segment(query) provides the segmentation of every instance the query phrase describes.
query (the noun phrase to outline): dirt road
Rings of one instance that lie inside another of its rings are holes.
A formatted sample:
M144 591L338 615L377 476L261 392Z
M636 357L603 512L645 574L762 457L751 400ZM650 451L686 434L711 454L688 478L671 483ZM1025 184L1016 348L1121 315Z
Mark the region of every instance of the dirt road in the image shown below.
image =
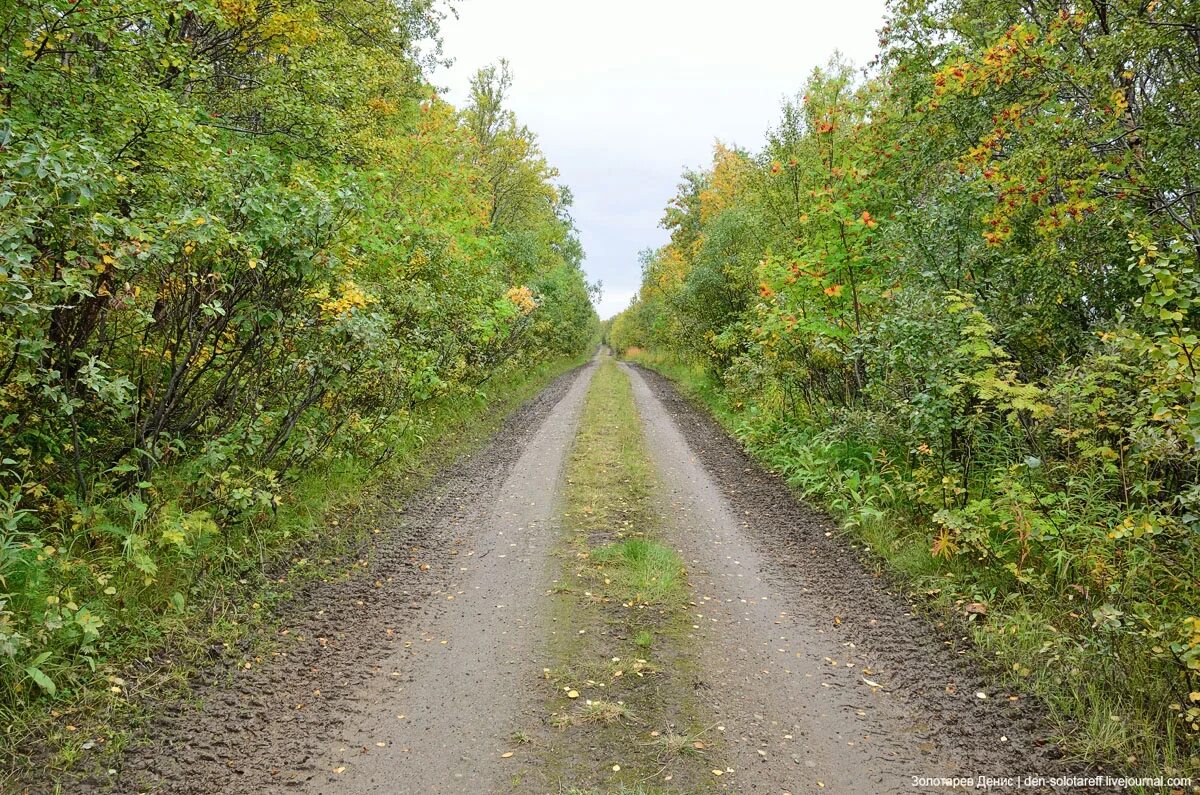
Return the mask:
M713 421L679 396L669 382L657 373L627 367L653 454L667 489L662 497L675 521L675 537L699 600L695 619L705 643L710 685L706 691L714 715L722 721L742 774L738 792L914 792L914 780L972 775L1044 774L1056 767L1057 749L1045 743L1034 715L1015 694L990 687L949 638L918 617L910 603L867 572L845 542L834 537L828 520L795 500L781 481L757 468Z
M130 752L117 778L120 792L221 793L463 793L524 792L511 751L525 727L547 719L539 687L548 640L563 631L548 609L564 468L595 364L566 375L511 417L487 448L455 465L422 494L384 518L376 546L346 577L313 585L281 616L277 651L247 668L215 669L196 693L200 706L178 708L155 722L144 745ZM755 467L730 439L656 374L623 366L631 381L651 458L663 488L658 502L669 521L668 536L687 566L697 671L695 699L720 741L712 789L749 793L952 792L914 777L1064 773L1036 710L1022 698L989 685L955 639L930 626L898 591L872 576L824 518L796 501L778 480ZM645 792L676 792L668 782L647 779Z

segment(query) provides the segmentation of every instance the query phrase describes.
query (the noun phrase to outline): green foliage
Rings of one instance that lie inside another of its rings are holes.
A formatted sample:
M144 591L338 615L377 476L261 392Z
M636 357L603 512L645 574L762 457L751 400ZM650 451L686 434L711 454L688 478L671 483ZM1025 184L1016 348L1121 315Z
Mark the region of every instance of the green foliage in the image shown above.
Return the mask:
M839 60L813 74L797 101L788 102L760 154L718 148L710 170L687 173L663 220L672 241L646 257L640 297L612 323L611 340L619 350L650 348L702 366L747 444L802 490L825 501L854 531L905 571L936 584L934 591L990 606L981 638L1042 688L1064 713L1096 727L1117 713L1132 729L1091 745L1104 753L1196 769L1200 724L1188 710L1200 687L1199 572L1200 418L1196 369L1200 250L1196 149L1200 70L1193 3L1018 4L1004 0L893 3L876 71L861 78ZM1021 639L1038 637L1032 655Z
M585 350L596 326L565 192L528 131L501 104L508 74L481 71L475 101L460 112L438 99L424 79L417 43L433 41L441 12L427 0L258 3L248 0L124 4L105 0L8 3L0 34L0 710L79 689L133 637L150 637L162 627L133 624L150 611L182 615L200 578L245 571L267 552L264 528L288 504L305 472L380 467L421 429L421 408L437 401L472 400L485 380ZM479 136L479 117L499 119Z

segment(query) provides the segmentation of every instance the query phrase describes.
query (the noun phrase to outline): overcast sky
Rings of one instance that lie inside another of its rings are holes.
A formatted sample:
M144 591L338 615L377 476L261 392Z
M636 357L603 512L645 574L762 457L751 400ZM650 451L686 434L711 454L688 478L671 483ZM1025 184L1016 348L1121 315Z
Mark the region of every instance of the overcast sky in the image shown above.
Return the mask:
M734 2L667 0L458 0L458 19L448 18L443 25L445 55L456 59L452 68L434 73L434 83L449 89L448 100L462 106L470 76L481 66L507 57L515 74L510 106L539 137L543 150L575 195L574 214L586 253L585 269L591 281L602 280L605 290L598 310L604 319L626 307L641 282L637 252L664 244L668 235L657 225L684 168L707 165L716 139L755 150L762 145L765 130L776 122L782 98L794 95L812 69L838 50L860 67L873 58L885 0L741 0Z

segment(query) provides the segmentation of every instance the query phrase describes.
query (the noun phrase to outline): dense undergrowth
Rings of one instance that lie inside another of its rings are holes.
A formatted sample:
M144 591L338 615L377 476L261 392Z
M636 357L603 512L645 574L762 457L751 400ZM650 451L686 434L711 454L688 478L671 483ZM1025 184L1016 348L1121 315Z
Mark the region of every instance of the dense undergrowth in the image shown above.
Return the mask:
M1200 290L1199 59L1196 3L1013 3L1000 0L892 3L877 62L862 76L837 60L812 76L757 153L718 146L711 168L687 173L663 220L672 241L644 256L641 294L607 331L617 350L636 349L701 388L749 447L799 489L824 501L851 528L928 590L973 616L979 640L1056 707L1078 750L1131 767L1196 771L1200 762L1200 410L1196 370Z
M238 578L305 534L322 532L321 507L417 452L454 412L475 410L480 399L537 379L544 365L577 356L589 345L595 324L566 192L530 134L503 105L510 80L505 64L479 72L468 105L459 111L438 98L424 75L435 60L440 6L423 0L255 3L229 0L129 4L99 0L7 3L0 17L0 714L10 724L34 709L112 687L113 664L160 641L223 578Z

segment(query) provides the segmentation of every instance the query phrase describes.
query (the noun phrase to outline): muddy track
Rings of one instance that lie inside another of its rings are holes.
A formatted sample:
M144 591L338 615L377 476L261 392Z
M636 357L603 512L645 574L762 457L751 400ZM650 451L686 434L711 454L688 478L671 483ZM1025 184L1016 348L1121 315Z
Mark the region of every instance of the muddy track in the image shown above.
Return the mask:
M913 792L913 776L1059 776L1083 773L1083 767L1065 760L1053 741L1042 709L1029 699L996 685L972 657L969 640L934 625L901 589L875 573L836 533L832 520L800 502L780 478L757 465L709 414L682 396L667 378L646 368L630 367L645 425L668 486L665 498L678 520L681 551L696 568L691 577L699 594L697 625L710 639L714 673L723 680L711 682L713 705L737 731L728 731L741 756L763 772L742 779L743 792L824 791ZM784 734L799 742L780 742Z
M513 492L552 491L558 479L556 453L573 435L573 417L591 371L587 366L562 376L513 414L485 448L448 468L432 484L384 515L373 548L348 577L307 585L280 614L277 651L260 665L220 664L198 676L193 693L200 706L165 705L120 767L115 792L159 792L186 795L280 792L441 792L434 780L450 782L448 791L474 791L463 783L482 775L457 747L445 747L463 721L418 714L401 719L404 687L433 687L412 707L463 709L462 718L488 708L490 696L516 691L500 670L508 654L494 647L508 630L485 636L470 630L488 620L479 611L463 616L462 580L473 570L498 563L526 561L524 578L544 576L540 563L507 548L503 512L522 529L530 524L515 511ZM111 782L87 780L68 785L68 791L114 792ZM453 639L439 629L449 614L450 625L468 630ZM535 484L527 470L514 484L511 476L533 464ZM486 578L498 582L509 575L503 567ZM475 644L465 657L455 641ZM482 665L478 657L500 653ZM431 669L446 674L431 679Z

